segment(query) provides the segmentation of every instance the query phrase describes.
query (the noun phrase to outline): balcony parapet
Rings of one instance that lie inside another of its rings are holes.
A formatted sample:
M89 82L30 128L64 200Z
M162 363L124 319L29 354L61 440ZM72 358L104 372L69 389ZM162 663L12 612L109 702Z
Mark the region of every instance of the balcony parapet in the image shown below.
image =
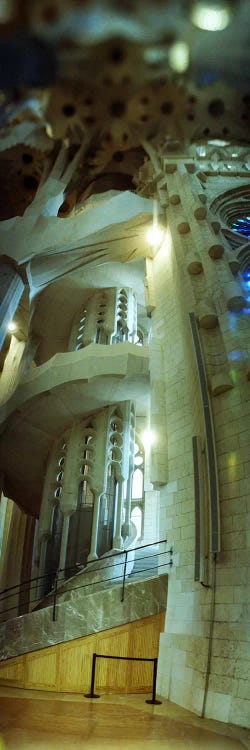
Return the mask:
M140 347L129 342L123 342L112 347L93 343L81 350L57 354L37 368L30 370L22 379L15 391L8 400L0 408L0 425L15 410L37 396L48 393L53 396L53 390L73 383L85 383L87 388L87 384L97 378L99 387L101 378L122 379L130 376L146 379L149 369L149 356L148 347ZM109 400L105 400L105 404L110 403L117 398ZM123 400L131 397L124 395ZM105 386L101 387L105 392Z

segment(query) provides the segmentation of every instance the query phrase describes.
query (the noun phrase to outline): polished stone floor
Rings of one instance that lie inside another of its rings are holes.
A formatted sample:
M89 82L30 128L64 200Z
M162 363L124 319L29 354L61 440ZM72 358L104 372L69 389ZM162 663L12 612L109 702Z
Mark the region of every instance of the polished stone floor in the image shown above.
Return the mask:
M0 750L77 750L242 750L250 747L250 732L236 727L205 719L203 720L187 711L165 700L161 706L146 705L144 695L105 695L96 700L86 699L79 695L49 693L0 687L0 731L1 735Z

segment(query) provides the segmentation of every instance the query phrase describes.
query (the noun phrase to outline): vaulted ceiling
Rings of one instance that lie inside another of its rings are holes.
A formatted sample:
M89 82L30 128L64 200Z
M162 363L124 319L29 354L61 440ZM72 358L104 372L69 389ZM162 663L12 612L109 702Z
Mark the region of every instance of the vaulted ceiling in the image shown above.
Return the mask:
M54 162L62 142L68 149L71 157L81 145L81 155L59 210L59 216L66 217L74 205L82 203L89 194L110 189L135 189L133 179L144 160L143 141L164 142L170 153L187 150L190 144L216 140L245 145L249 134L249 71L247 30L248 4L245 0L197 0L148 0L133 2L70 0L13 0L0 5L0 31L2 38L2 71L0 75L1 100L0 121L2 132L0 160L1 191L0 220L22 215L32 201L46 169ZM212 31L197 28L195 12L201 5L204 15L214 7L229 14L225 29Z

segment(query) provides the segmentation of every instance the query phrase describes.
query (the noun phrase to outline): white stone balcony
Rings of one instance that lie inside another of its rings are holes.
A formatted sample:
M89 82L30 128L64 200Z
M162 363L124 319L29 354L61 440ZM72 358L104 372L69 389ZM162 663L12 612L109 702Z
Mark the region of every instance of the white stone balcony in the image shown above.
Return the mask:
M28 512L35 513L39 512L41 490L47 458L53 442L66 428L86 416L108 405L126 400L132 400L136 403L137 413L145 413L145 407L149 394L149 372L148 349L128 342L124 342L115 346L92 344L82 350L57 354L44 364L28 372L0 411L0 421L2 432L0 447L0 468L4 465L5 477L5 492Z

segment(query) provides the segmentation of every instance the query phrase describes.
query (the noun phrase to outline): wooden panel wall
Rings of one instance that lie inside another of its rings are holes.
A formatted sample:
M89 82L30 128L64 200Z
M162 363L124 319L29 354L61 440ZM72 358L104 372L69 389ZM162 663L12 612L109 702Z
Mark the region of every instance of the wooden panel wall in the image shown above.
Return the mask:
M50 691L83 693L90 691L92 660L93 652L110 655L128 656L154 658L158 655L159 634L164 628L165 611L162 613L114 628L26 654L0 663L0 684L24 688ZM97 659L95 688L101 692L115 692L126 693L149 692L152 686L153 664L149 663L102 659Z

